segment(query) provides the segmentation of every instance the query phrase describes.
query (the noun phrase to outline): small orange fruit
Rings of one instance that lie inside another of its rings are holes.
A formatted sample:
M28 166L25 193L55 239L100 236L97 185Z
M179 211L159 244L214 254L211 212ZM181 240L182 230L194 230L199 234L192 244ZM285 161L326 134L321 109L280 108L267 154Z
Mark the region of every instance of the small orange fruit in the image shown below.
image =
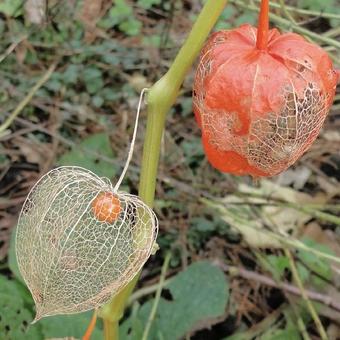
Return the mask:
M95 216L99 221L104 222L113 223L118 217L122 209L121 204L119 198L115 194L108 192L101 192L95 199L92 204L92 210Z

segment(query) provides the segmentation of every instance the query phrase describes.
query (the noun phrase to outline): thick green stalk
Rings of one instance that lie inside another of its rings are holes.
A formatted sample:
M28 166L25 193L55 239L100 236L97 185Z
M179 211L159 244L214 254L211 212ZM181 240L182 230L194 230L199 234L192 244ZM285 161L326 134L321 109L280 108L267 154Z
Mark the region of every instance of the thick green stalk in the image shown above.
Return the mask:
M139 191L140 198L147 204L152 207L154 202L158 166L160 151L161 141L164 129L166 114L177 98L181 86L188 71L198 55L208 35L218 19L226 4L227 0L208 0L203 8L194 25L191 32L178 54L173 64L166 74L150 88L148 95L148 111L146 132L144 144ZM109 329L118 329L118 324L124 312L125 305L138 279L139 273L121 292L114 296L110 303L103 307L100 315L104 320L104 334L112 334ZM118 339L118 334L113 337L105 337L106 340L114 340Z

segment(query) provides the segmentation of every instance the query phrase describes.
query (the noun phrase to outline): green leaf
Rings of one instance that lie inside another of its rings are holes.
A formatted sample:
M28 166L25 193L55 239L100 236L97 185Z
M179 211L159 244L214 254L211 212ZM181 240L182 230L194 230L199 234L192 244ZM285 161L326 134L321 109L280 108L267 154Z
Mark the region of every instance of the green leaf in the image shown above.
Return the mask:
M307 281L310 277L310 272L305 266L300 263L297 263L297 270L300 278L302 282L307 282Z
M269 329L265 334L261 336L261 340L285 340L289 339L290 340L301 340L300 334L295 322L293 323L289 317L288 319L286 314L287 322L287 323L284 329Z
M316 11L321 11L319 12L330 10L337 7L336 2L338 0L299 0L298 3L298 7L304 8Z
M211 232L215 230L216 228L217 227L215 222L214 221L210 221L205 218L201 217L195 217L197 218L193 218L190 223L193 228L200 232Z
M133 17L128 20L124 21L119 25L119 29L128 35L133 36L138 35L140 32L142 25L142 23L138 20Z
M236 20L235 21L235 25L238 26L243 24L248 23L252 25L255 25L257 21L257 17L253 12L245 11L242 15L238 16Z
M145 9L149 9L150 8L154 5L159 5L161 2L161 0L138 0L137 4L141 7Z
M332 276L332 272L331 267L329 263L326 259L320 257L308 251L303 250L299 250L297 254L298 258L310 269L325 279L330 280ZM309 239L303 240L304 244L317 250L325 253L331 255L335 255L327 246L319 244L314 241Z
M33 326L29 326L33 319L33 315L32 312L27 305L24 297L26 293L21 284L14 280L9 280L0 274L0 338L6 340L18 340L31 339L38 340L43 339L40 326L39 325Z
M42 331L46 339L55 338L73 337L79 339L81 339L84 334L91 319L93 311L83 313L70 315L63 315L48 317L43 319L38 322L42 328ZM102 340L102 332L99 327L97 321L97 326L91 336L91 340Z
M227 5L219 18L219 19L215 27L216 30L219 30L231 28L230 18L231 18L235 17L236 13L236 10L234 6L231 5Z
M96 95L92 97L92 103L94 106L99 108L100 107L104 104L104 99L100 96Z
M35 324L28 327L28 333L19 334L17 330L14 336L3 339L13 340L29 339L36 340L50 338L71 337L80 338L83 336L92 316L92 312L70 315L61 315L44 318ZM33 320L33 316L31 310L33 310L34 303L30 293L23 285L16 281L5 280L3 276L0 276L0 339L2 339L3 330L1 318L2 316L3 304L5 303L16 312L20 308L20 313L18 317L17 323L14 329L26 329L18 324L21 322L28 325ZM9 256L9 266L14 275L24 283L19 271L15 255L15 230L13 230L11 237ZM102 333L99 326L97 325L90 340L102 340ZM10 305L8 299L3 298L2 293L14 298ZM18 315L11 313L7 315L16 318ZM23 308L24 304L28 308ZM11 320L12 324L15 321ZM5 322L8 322L7 318Z
M127 18L131 17L133 15L133 11L131 6L126 3L125 0L116 0L114 5L109 12L109 15L111 20L111 24L112 26L118 24L123 21Z
M266 268L271 272L272 272L276 279L280 279L283 275L285 270L290 268L290 265L289 260L286 256L282 256L268 255L266 258L268 262L268 266L270 267Z
M98 133L87 138L82 141L78 146L74 147L68 152L61 156L58 162L60 166L61 165L69 165L79 166L83 167L92 171L99 176L104 176L110 178L114 175L116 171L116 167L110 163L106 161L101 159L97 159L96 155L85 150L89 150L96 153L107 157L112 159L114 156L110 144L108 135L105 133Z
M83 75L83 80L85 84L87 92L91 94L94 94L104 87L104 83L102 73L97 67L89 67L84 70L82 77Z
M162 297L159 302L157 313L152 325L148 339L153 340L159 339L170 340L178 339L182 337L196 325L203 320L218 317L224 314L229 295L227 282L223 272L218 268L207 262L198 262L189 266L187 270L177 275L166 287L171 295L172 299L171 302ZM121 336L123 340L128 339L141 339L140 323L145 325L148 318L154 301L149 301L142 306L134 319L134 323L140 326L134 329L131 318L124 322L121 328Z
M291 327L282 330L278 330L268 336L261 337L261 340L288 340L286 339L293 340L301 340L301 338L299 334L299 331L293 326L289 326Z
M63 71L62 79L65 84L75 84L77 83L80 71L80 66L78 65L73 64L69 64L64 72Z
M17 261L16 257L15 246L15 242L16 228L13 228L11 235L10 241L10 245L8 255L8 261L9 267L12 272L16 278L17 279L21 282L24 283L24 281L21 275L19 270Z
M0 12L8 16L16 16L20 14L22 6L22 0L1 0L0 5Z

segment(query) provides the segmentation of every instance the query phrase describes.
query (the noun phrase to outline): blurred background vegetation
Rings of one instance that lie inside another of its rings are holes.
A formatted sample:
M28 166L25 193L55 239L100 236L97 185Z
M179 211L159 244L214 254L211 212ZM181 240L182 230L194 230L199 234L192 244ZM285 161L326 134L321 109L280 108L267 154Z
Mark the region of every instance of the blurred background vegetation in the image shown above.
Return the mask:
M121 339L142 339L152 306L158 307L153 321L147 339L319 339L324 329L329 339L340 339L340 217L340 90L319 139L296 165L278 177L253 183L250 178L219 173L211 168L204 157L200 141L200 132L193 118L191 97L193 70L187 77L179 99L168 115L167 128L164 134L155 209L160 220L159 251L146 264L136 291L132 296L121 329ZM49 317L30 327L34 312L33 302L18 273L11 236L22 204L29 190L39 177L56 165L80 165L116 182L124 164L133 127L138 96L142 88L149 86L164 74L189 31L204 1L192 0L25 0L0 0L0 123L4 123L44 74L48 79L19 111L14 120L0 131L0 338L14 340L71 337L80 338L86 329L91 313L68 316ZM330 54L336 67L340 68L340 0L272 1L271 25L286 31L296 31L324 47ZM259 0L231 0L225 9L215 29L228 29L247 22L255 25ZM122 189L136 194L145 125L145 112L141 117L138 139L132 163ZM171 255L160 300L154 299L166 253ZM93 339L101 339L101 324L99 320ZM50 66L55 65L54 72L47 73Z

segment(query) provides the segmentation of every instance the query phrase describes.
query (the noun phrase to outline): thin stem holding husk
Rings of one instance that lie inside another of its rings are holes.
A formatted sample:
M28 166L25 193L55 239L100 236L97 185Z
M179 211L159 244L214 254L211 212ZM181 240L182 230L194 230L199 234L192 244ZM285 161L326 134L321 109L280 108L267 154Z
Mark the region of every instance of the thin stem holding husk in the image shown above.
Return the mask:
M269 22L269 0L262 0L261 3L259 18L258 22L257 39L256 45L259 50L266 50L267 48L268 42Z
M275 14L271 13L269 15L270 20L280 25L282 25L286 27L286 28L290 28L294 31L301 34L308 36L322 43L328 44L329 46L333 46L336 48L340 48L340 42L334 39L329 38L323 35L318 34L307 29L299 26L286 19L283 18ZM259 11L258 7L251 5L249 5L245 2L241 0L230 0L230 2L242 8L251 10L255 11Z

